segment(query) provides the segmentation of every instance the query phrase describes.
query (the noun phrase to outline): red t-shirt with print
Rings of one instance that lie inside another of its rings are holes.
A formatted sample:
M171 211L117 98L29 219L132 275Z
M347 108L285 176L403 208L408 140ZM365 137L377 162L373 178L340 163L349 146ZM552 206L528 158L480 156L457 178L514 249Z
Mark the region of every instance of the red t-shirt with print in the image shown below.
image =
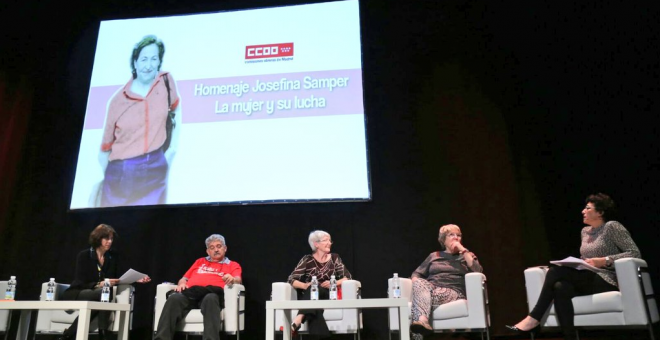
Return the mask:
M225 283L222 278L225 274L229 274L235 277L241 277L242 273L242 267L236 262L225 258L220 262L213 262L209 261L209 257L198 259L185 274L184 277L188 279L187 285L188 287L197 286L206 286L210 285L225 288Z

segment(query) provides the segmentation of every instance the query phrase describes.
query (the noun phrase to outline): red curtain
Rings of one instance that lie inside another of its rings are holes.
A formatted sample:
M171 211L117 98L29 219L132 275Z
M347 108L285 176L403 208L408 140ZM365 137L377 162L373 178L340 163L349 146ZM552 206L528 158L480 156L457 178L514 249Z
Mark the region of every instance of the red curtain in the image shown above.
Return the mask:
M8 217L12 199L16 188L24 143L26 139L29 118L31 113L33 94L32 88L26 76L9 76L0 71L0 232L4 231L7 226L6 222Z

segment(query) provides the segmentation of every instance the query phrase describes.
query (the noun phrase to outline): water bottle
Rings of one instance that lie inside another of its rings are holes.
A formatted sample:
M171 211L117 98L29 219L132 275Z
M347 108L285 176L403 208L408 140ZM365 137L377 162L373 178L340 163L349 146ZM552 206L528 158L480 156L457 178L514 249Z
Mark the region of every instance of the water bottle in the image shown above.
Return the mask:
M110 283L110 279L105 279L104 284L102 290L101 298L101 302L109 302L110 298L110 287L111 287Z
M7 288L5 294L5 299L8 300L14 300L15 298L16 284L17 286L16 276L11 276L10 279L7 284Z
M310 295L310 300L318 300L319 298L318 281L316 276L312 276L311 286Z
M46 301L54 301L55 293L55 287L56 285L55 280L54 278L50 278L50 280L48 283L46 293Z
M394 275L392 281L392 297L395 298L400 298L401 296L400 282L399 280L398 273L394 273Z
M332 300L337 300L338 296L337 295L337 284L336 279L334 275L332 275L330 280L329 299Z

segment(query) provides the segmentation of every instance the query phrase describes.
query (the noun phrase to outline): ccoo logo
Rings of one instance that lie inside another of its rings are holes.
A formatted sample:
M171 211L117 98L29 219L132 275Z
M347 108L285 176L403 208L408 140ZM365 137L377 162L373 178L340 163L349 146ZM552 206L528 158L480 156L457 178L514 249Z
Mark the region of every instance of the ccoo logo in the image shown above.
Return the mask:
M245 59L273 58L276 57L290 57L294 55L294 43L279 43L277 44L255 45L246 46L245 51Z

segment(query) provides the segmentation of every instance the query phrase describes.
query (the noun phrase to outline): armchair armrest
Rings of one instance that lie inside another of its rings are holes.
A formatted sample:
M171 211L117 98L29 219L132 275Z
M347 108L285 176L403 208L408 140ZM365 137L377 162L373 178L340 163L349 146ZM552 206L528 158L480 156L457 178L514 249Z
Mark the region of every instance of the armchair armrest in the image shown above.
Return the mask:
M285 282L276 282L272 284L271 300L276 301L297 300L297 293L295 289L289 283Z
M70 285L68 284L56 283L55 288L54 300L61 300L62 295L64 291L68 289ZM48 286L48 282L46 282L42 283L40 298L40 301L45 301L46 299L46 294Z
M236 332L242 329L243 319L241 316L243 311L245 310L245 287L241 284L234 284L231 286L226 286L224 290L225 309L224 312L225 317L224 320L224 328L225 332Z
M358 309L352 308L347 309L343 309L343 315L341 323L336 329L330 329L336 332L356 332L361 326L361 313L359 313ZM341 289L341 300L351 300L360 299L361 282L356 280L347 280L342 282Z
M134 301L133 296L135 291L135 287L131 284L120 284L113 287L113 293L114 297L112 302L119 303L130 304L130 309L129 316L127 321L125 321L129 323L129 329L132 329L132 324L134 305ZM120 326L118 322L113 322L111 330L115 332L119 330L119 326ZM116 321L116 315L114 319Z
M530 312L534 308L537 303L545 277L547 271L547 267L531 267L524 271L528 308Z
M342 283L341 287L342 291L342 299L345 300L354 299L358 299L359 297L359 291L361 288L361 282L356 280L347 280Z
M412 280L409 278L403 278L399 277L399 282L401 293L401 298L407 299L408 301L412 301ZM391 278L389 279L388 280L388 297L392 299L393 290L392 285L393 279Z
M157 329L159 320L166 301L166 296L167 292L175 289L178 285L172 284L163 283L158 285L157 286L156 294L154 306L154 320L153 325L154 323L153 331L155 332Z
M130 284L120 284L114 287L114 298L113 302L120 303L126 303L131 304L131 310L133 310L132 302L133 294L135 290L134 286Z
M615 269L617 276L617 278L622 295L630 295L630 298L635 298L638 294L640 298L638 301L642 304L641 295L641 289L638 277L638 268L647 268L647 264L644 260L635 258L622 258L624 259L619 259L614 262ZM649 279L649 283L645 282L645 289L647 294L654 293Z
M634 258L623 258L615 261L614 264L622 300L624 316L626 324L635 325L644 325L649 323L645 308L647 303L652 320L658 321L658 312L649 273L645 272L647 265L645 260ZM641 274L644 288L640 283L638 274Z
M287 282L273 282L272 285L271 297L271 301L286 301L297 300L297 292L292 285ZM277 310L275 313L275 331L279 331L280 327L289 326L284 324L285 317L285 311ZM297 313L297 309L292 311L287 311L290 319L292 319Z
M409 278L404 278L400 277L399 282L401 293L401 298L405 299L409 302L409 306L411 305L412 297L412 280ZM388 318L389 327L390 331L399 331L399 308L388 308ZM392 286L393 284L393 280L391 277L388 281L388 289L387 293L389 298L393 298L393 290Z
M468 308L468 314L469 324L474 328L487 328L489 323L487 311L488 300L486 286L486 276L482 273L469 273L465 275L466 293Z

